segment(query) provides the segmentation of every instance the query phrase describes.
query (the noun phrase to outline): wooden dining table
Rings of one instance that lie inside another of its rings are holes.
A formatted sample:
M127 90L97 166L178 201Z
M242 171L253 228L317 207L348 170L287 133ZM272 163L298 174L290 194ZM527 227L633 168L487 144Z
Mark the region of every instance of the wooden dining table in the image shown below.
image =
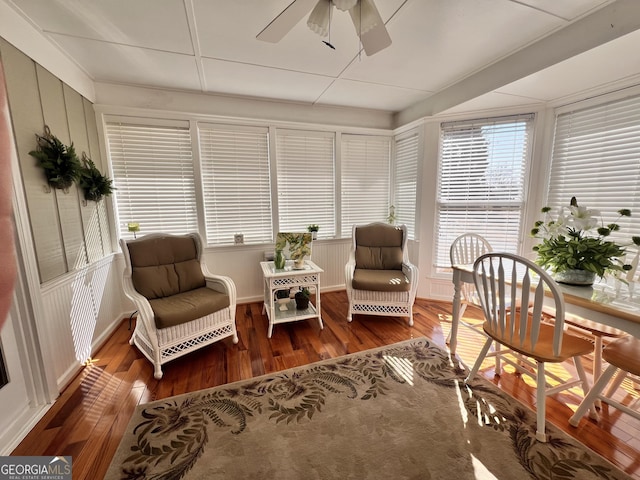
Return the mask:
M640 282L630 282L626 283L616 279L597 279L593 286L574 286L559 284L565 303L565 311L602 324L622 330L640 339ZM454 290L452 313L452 323L449 347L451 354L455 354L457 343L457 337L460 320L461 302L461 288L464 283L473 283L473 264L452 266L453 273L452 278Z

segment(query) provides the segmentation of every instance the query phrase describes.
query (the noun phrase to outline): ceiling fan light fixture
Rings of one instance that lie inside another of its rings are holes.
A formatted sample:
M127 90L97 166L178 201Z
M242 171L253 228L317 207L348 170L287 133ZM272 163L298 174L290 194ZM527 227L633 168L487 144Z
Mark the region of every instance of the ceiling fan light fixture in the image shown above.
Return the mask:
M359 6L353 10L360 17L358 22L353 22L359 25L359 34L360 36L378 25L378 21L379 15L375 6L371 0L360 0Z
M322 37L326 37L328 35L330 22L330 11L332 7L332 3L331 0L319 0L309 16L307 23L307 26L314 32Z
M332 2L335 6L338 9L342 11L347 11L354 7L355 7L358 2L358 0L332 0Z

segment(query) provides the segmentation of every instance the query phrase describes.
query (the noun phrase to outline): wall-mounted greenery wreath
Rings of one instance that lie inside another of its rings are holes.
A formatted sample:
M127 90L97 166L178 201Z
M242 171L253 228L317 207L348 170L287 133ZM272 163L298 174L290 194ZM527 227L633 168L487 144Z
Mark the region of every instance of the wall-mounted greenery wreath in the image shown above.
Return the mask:
M98 202L102 197L110 195L113 191L112 180L101 173L97 168L92 160L83 153L82 161L84 166L80 169L79 185L83 190L85 200Z
M81 166L80 162L75 152L73 144L69 146L64 145L56 136L51 133L49 127L45 125L43 137L37 134L36 135L38 145L36 150L28 152L38 161L38 165L42 167L46 176L49 185L54 188L66 191L70 188L74 181L78 179Z
M43 136L36 134L38 144L37 149L29 152L43 169L49 185L54 188L67 192L73 183L77 181L82 190L87 201L99 201L104 195L110 195L113 191L112 180L100 173L93 161L83 153L81 162L78 158L73 143L69 146L64 145L56 136L51 133L49 127L45 125Z

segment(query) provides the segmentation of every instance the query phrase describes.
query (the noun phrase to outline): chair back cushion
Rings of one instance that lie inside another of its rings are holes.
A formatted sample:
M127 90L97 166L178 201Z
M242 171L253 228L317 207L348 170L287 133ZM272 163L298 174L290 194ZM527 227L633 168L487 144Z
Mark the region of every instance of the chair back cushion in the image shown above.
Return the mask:
M403 259L403 234L402 230L390 225L377 224L355 228L355 253L356 269L387 270L401 270Z
M206 282L200 266L195 242L192 237L181 237L168 236L137 240L129 242L127 246L129 251L132 269L132 281L137 291L148 299L162 298L193 290L205 286Z

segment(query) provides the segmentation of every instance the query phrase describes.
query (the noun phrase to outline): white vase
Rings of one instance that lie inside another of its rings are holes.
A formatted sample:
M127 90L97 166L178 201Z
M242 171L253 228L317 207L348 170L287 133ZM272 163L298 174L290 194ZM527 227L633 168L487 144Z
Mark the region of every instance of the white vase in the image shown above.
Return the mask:
M558 272L553 275L553 277L556 282L570 285L585 286L589 286L594 283L596 274L588 271L576 269L570 269L562 272Z

